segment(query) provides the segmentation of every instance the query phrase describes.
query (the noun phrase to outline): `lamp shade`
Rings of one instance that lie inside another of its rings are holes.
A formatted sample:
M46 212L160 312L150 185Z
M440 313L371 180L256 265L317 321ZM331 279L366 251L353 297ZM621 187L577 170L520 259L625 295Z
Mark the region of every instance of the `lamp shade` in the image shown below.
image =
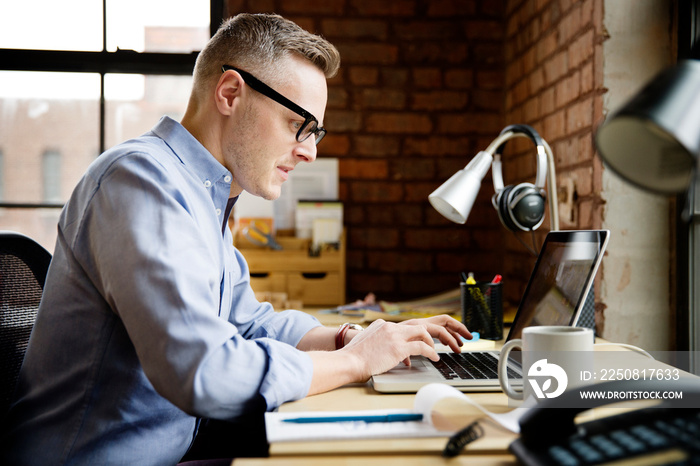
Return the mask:
M599 154L608 167L631 183L648 190L667 194L684 192L688 187L692 178L696 158L700 152L700 61L686 60L662 72L625 105L606 120L596 133L595 140Z
M465 224L480 189L482 180L490 168L493 158L489 152L481 151L472 159L466 167L456 173L429 195L429 201L438 212L448 219L456 223Z

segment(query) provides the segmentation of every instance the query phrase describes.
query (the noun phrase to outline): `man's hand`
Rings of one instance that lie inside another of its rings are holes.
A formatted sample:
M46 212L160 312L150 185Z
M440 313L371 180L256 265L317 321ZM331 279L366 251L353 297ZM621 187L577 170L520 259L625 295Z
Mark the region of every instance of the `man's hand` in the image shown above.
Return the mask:
M366 372L364 379L367 379L373 375L385 372L393 367L401 361L410 366L410 356L421 355L436 361L440 358L434 349L433 338L437 338L442 343L448 346L455 352L459 352L462 345L461 336L471 340L471 334L464 325L448 315L439 315L428 318L413 319L396 324L379 320L375 321L364 331L356 335L345 348L351 351L364 363Z
M325 346L311 343L317 340L330 340L331 329L319 327L310 331L297 348L308 351L314 365L314 372L309 395L324 392L349 383L366 381L373 375L388 371L399 363L410 364L410 356L421 355L436 361L440 358L434 348L433 337L448 346L454 351L460 351L462 337L472 339L471 334L464 325L453 318L445 315L439 315L428 318L414 319L399 323L391 323L380 319L374 322L361 332L355 332L344 348L336 351L320 350Z

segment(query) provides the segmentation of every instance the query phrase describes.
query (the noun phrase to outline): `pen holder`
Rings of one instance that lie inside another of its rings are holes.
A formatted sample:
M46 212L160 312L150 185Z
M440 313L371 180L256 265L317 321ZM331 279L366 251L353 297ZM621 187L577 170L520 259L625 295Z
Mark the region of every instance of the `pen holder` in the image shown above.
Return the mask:
M467 284L463 282L460 284L461 290L462 318L462 322L466 325L470 332L479 332L481 338L495 340L499 340L503 338L503 318L502 295L502 283L477 282L476 284Z

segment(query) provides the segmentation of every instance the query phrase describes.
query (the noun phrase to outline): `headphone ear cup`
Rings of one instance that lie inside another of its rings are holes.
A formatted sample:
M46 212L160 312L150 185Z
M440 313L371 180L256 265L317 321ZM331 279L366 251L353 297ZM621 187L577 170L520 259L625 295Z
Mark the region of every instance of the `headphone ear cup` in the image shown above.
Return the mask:
M506 199L503 201L505 210L512 224L518 229L525 231L533 230L540 226L544 218L546 199L534 185L527 183L523 183L510 190Z
M513 189L513 185L509 185L504 187L497 195L495 206L497 211L498 216L503 226L509 230L514 231L519 230L519 227L512 221L508 206L508 201L510 194Z

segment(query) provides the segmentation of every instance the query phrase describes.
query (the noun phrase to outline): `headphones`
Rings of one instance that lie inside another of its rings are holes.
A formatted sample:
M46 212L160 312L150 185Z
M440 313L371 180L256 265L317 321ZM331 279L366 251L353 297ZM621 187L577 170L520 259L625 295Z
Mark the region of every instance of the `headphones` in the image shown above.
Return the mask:
M546 194L544 189L547 173L547 159L545 143L538 133L530 126L520 124L508 126L501 131L498 140L500 144L495 151L494 160L491 167L494 187L496 191L492 198L492 203L498 214L501 223L508 229L512 231L531 231L536 229L543 223L546 200ZM501 155L507 141L516 137L528 137L537 147L537 171L535 184L527 183L505 186L503 181L501 161Z

